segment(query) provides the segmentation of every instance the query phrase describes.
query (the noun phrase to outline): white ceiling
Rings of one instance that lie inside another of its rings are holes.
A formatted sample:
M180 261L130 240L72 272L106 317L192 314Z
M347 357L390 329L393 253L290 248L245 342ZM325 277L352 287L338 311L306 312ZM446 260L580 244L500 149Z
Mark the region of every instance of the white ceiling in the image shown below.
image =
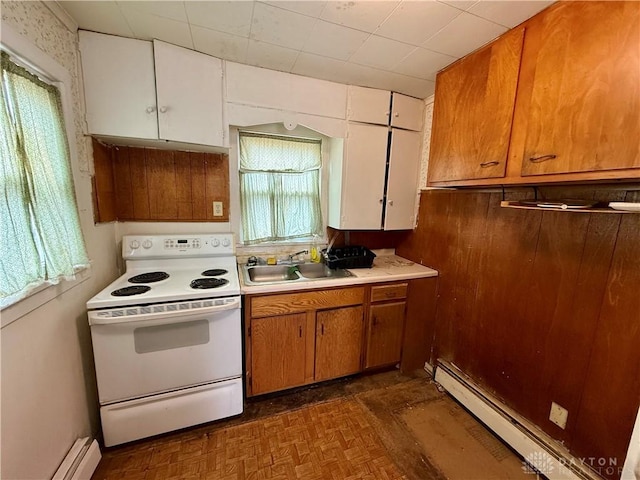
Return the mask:
M433 94L437 71L522 22L553 2L545 0L407 0L299 1L291 0L269 1L59 1L60 5L71 15L82 29L147 40L157 39L232 61L348 84L360 85L391 90L422 98Z

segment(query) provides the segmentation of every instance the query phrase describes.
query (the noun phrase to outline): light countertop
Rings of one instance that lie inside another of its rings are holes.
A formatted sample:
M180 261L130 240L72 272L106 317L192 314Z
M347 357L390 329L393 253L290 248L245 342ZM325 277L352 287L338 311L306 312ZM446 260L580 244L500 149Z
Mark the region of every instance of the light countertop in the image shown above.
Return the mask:
M344 278L332 278L319 280L253 285L246 285L241 271L240 275L241 290L242 294L252 294L273 293L302 290L341 287L365 284L398 281L438 276L437 271L393 254L384 255L379 254L374 260L372 268L348 269L352 276Z

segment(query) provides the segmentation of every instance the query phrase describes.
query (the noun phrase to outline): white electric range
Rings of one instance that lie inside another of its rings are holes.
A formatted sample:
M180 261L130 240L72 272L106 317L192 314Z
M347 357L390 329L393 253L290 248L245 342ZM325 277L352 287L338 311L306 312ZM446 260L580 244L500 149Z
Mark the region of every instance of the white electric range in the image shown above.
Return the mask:
M123 257L126 261L126 273L87 302L96 369L102 426L106 447L243 413L240 285L236 266L235 247L232 234L192 235L124 236L122 243Z

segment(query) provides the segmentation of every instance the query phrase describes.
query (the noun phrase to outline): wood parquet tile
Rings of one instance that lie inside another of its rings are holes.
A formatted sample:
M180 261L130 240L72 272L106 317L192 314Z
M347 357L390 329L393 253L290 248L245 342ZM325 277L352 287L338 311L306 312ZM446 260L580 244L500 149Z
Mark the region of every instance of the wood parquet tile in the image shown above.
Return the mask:
M94 480L164 480L181 479L216 480L393 480L406 479L392 460L369 420L365 408L354 399L337 399L237 425L217 428L215 424L207 428L158 439L106 453L93 477Z

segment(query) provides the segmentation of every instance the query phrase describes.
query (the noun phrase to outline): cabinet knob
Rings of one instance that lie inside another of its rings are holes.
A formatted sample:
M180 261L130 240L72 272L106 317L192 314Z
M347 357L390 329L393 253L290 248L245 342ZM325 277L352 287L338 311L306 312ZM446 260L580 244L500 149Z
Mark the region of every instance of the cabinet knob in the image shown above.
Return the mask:
M156 107L154 106L150 106L146 108L146 113L150 114L155 112L156 111Z
M549 160L557 158L557 154L546 154L548 155L544 155L535 157L531 157L530 156L529 161L533 163L540 163Z
M162 113L166 113L168 109L169 108L165 106L161 106L163 107L160 107L159 111Z
M389 111L388 111L384 113L386 114L384 115L388 116L392 113Z
M487 168L493 166L499 165L500 162L498 161L490 161L486 162L480 163L480 167L483 168Z
M383 203L383 199L381 199L383 198L379 199L379 203L382 204Z
M394 203L393 200L390 200L388 203L389 206L393 206Z
M394 115L394 117L399 117L399 113L397 112L395 112Z

